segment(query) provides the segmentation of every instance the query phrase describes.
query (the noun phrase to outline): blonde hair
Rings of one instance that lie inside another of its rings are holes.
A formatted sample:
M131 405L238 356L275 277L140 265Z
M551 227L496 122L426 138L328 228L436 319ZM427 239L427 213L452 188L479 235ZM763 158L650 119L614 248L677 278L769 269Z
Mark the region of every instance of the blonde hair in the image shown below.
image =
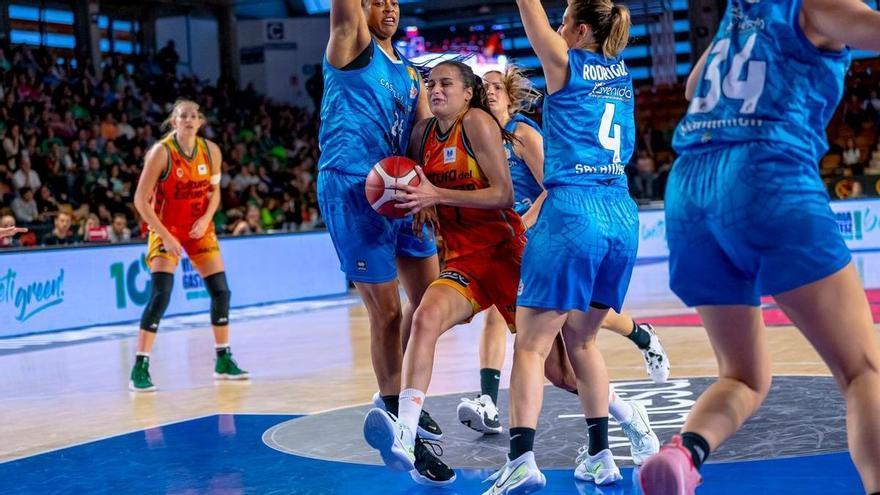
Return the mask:
M624 50L628 43L631 24L631 17L629 9L622 5L616 5L610 0L571 0L570 7L570 12L575 23L588 25L592 31L595 42L600 46L602 54L606 57L616 57Z
M174 103L171 113L160 125L160 130L167 131L163 136L163 138L168 136L175 131L173 124L173 119L180 109L182 107L186 105L190 105L194 106L201 120L205 121L205 116L200 110L200 105L192 100L184 98L178 98Z
M508 110L511 115L530 110L534 107L543 94L535 89L532 83L526 76L523 70L516 65L510 64L505 68L504 72L498 71L489 71L483 76L493 73L501 74L501 80L509 100Z

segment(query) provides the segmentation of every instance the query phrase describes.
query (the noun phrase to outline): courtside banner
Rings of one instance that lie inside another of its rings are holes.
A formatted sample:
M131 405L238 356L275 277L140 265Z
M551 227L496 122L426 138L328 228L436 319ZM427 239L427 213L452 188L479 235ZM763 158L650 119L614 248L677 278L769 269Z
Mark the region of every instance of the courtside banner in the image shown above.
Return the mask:
M861 250L880 249L880 199L851 200L831 201L831 207L834 212L842 235L848 247L852 250ZM642 260L655 259L659 261L668 257L668 247L666 241L666 228L664 211L660 209L654 210L643 210L639 212L640 227L638 258Z
M144 259L146 244L130 244L7 252L0 253L0 337L134 321L139 319L150 294L150 275ZM282 234L221 239L220 243L232 296L231 307L238 307L342 294L347 292L347 280L342 272L329 236L326 232L297 234ZM202 280L188 258L183 258L176 272L172 298L166 316L208 311L210 300Z

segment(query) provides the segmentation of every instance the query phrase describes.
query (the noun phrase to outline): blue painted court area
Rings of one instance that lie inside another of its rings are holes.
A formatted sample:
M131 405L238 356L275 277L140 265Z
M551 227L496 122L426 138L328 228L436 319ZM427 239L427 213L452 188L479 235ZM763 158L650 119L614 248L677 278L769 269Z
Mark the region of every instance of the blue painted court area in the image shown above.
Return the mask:
M416 486L406 474L393 473L381 467L316 460L288 455L269 448L261 441L262 434L273 425L298 417L286 415L214 415L118 436L0 464L0 493L177 494L383 494L480 494L485 487L481 482L491 471L459 470L459 480L448 489ZM859 494L861 490L856 472L846 452L778 460L711 464L703 470L708 479L698 494ZM547 470L548 487L541 493L623 495L640 493L632 481L632 469L625 469L623 482L601 488L574 481L571 470ZM315 442L325 435L332 435L333 431L315 431Z

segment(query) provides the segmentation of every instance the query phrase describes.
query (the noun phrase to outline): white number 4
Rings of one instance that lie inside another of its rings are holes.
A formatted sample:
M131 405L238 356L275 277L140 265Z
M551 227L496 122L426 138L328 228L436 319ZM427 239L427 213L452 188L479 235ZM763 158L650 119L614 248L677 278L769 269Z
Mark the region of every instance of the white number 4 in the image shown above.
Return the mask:
M726 60L729 52L730 44L730 38L718 40L710 51L710 55L715 55L707 65L705 70L704 79L710 83L710 88L706 96L694 98L689 108L689 113L705 113L713 110L720 100L721 93L727 98L743 101L739 112L743 114L750 114L754 112L765 85L766 61L749 61L757 38L757 33L753 33L747 40L741 51L733 56L728 73L722 80L719 68L722 62ZM741 80L742 72L747 65L747 75L745 80Z
M613 151L613 163L620 163L621 147L621 125L612 123L616 108L613 103L606 103L604 112L602 116L598 133L598 139L603 148Z

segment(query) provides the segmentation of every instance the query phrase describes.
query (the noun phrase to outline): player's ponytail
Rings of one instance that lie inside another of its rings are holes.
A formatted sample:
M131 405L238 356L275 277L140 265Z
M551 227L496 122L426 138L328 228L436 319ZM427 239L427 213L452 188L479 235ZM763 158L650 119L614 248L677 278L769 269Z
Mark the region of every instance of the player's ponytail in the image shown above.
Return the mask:
M459 72L462 77L465 88L471 88L474 94L468 104L469 108L474 108L482 110L488 114L498 126L505 142L512 142L517 139L513 134L505 130L504 127L492 113L488 105L488 100L486 90L481 77L477 76L469 66L461 62L455 61L443 61L434 68L444 65L449 65L455 67Z
M624 50L628 43L631 21L629 9L625 6L621 5L615 5L612 7L611 20L611 25L607 36L602 43L602 52L607 57L616 57Z
M572 0L570 6L573 19L578 24L586 24L591 28L594 42L598 47L603 55L610 58L618 56L628 44L631 21L630 11L626 6L616 5L610 0Z

